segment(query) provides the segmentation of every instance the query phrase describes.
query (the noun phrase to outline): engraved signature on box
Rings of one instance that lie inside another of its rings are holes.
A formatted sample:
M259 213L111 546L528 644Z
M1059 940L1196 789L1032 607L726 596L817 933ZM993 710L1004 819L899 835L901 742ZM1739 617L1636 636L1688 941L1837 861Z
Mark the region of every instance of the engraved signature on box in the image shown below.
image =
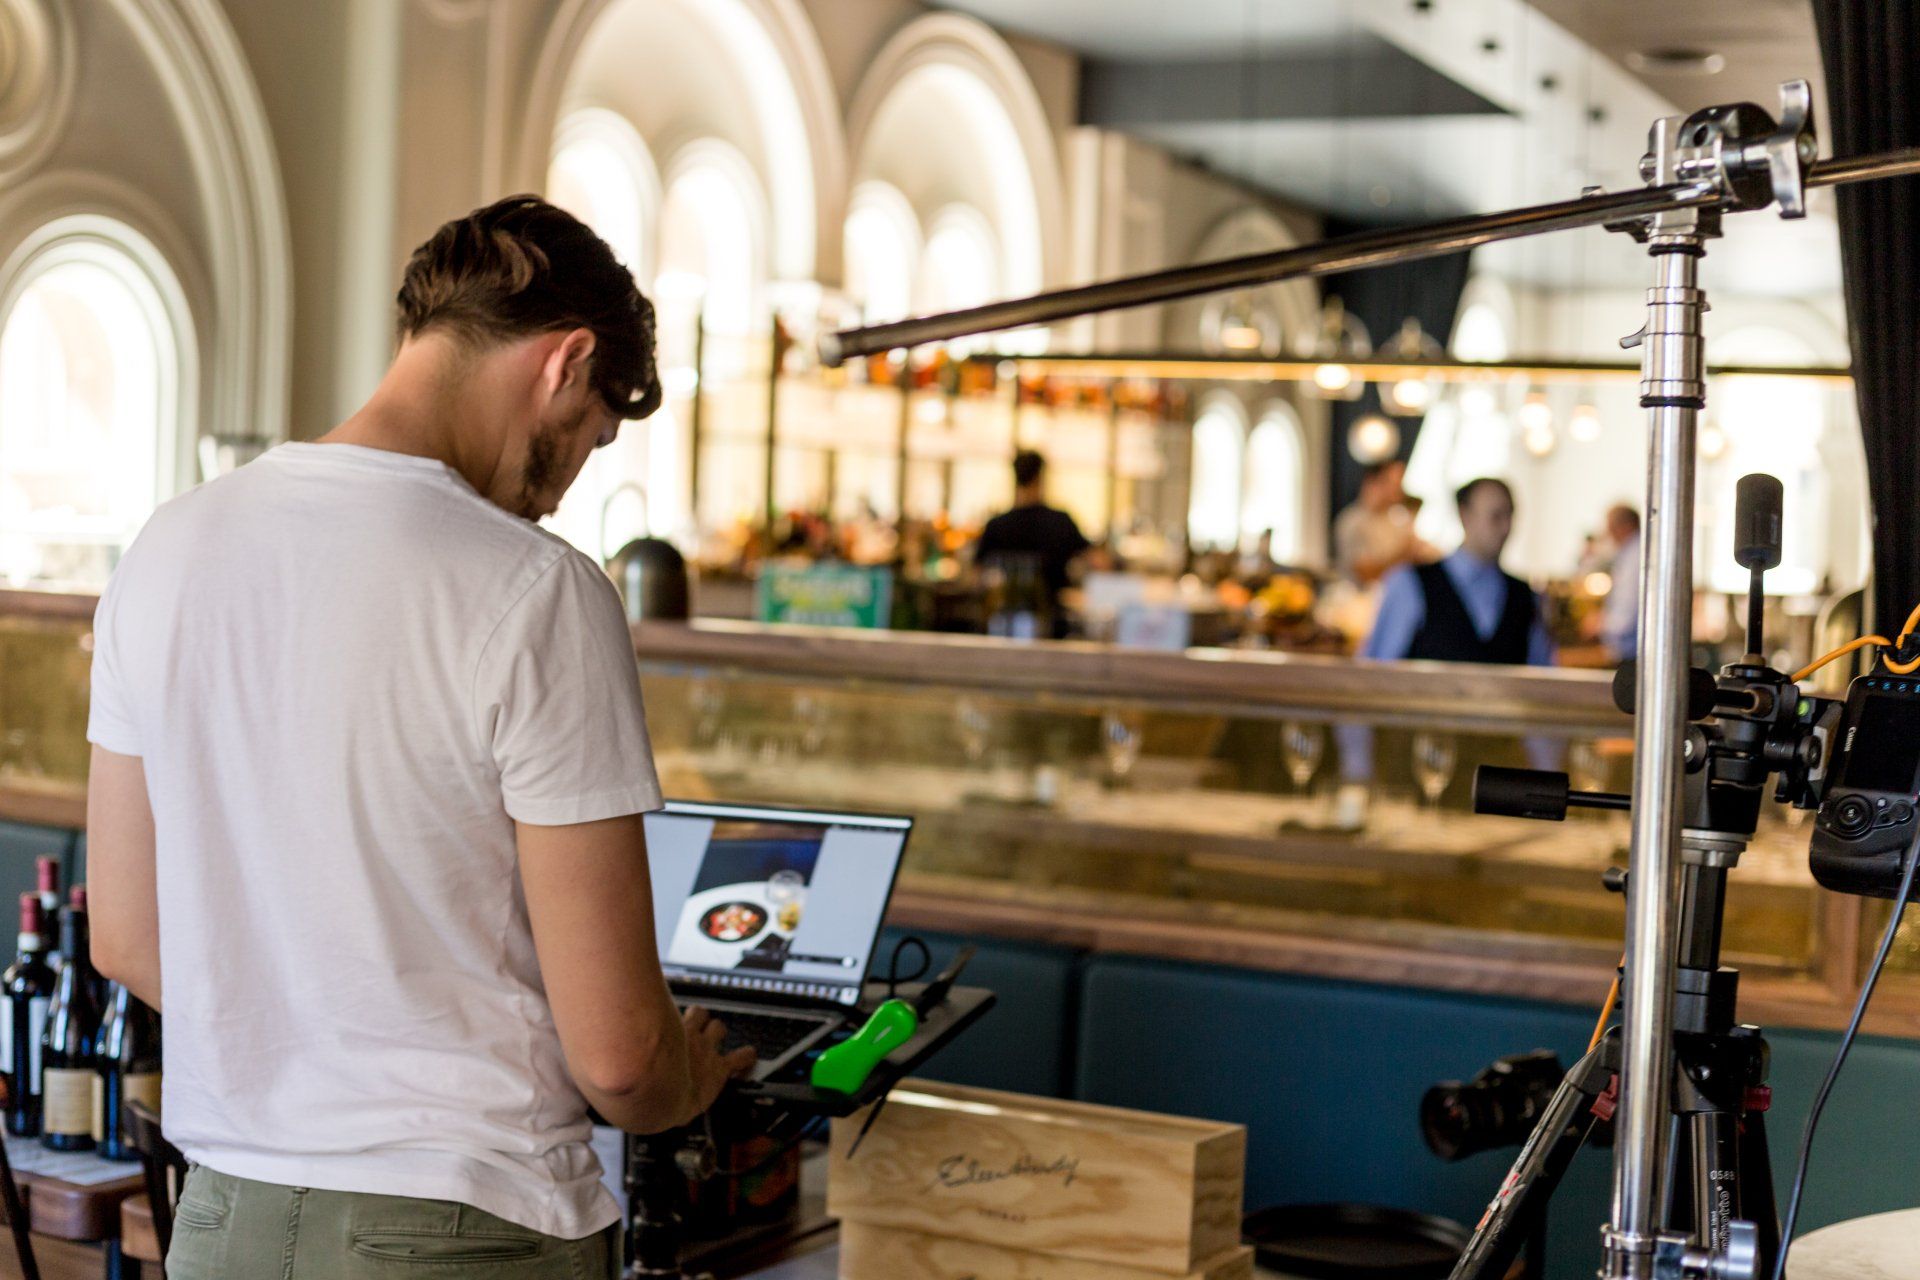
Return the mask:
M964 1153L947 1157L939 1163L932 1181L926 1186L925 1191L983 1185L1018 1179L1058 1179L1063 1187L1071 1187L1076 1181L1080 1164L1079 1157L1063 1156L1044 1162L1023 1151L1012 1163L1004 1166L989 1166Z

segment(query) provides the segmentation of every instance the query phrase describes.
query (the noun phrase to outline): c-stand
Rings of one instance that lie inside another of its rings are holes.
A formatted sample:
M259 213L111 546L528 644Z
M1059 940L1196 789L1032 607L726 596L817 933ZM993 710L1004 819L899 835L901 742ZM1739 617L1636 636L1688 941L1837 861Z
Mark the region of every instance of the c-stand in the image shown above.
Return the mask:
M1769 776L1778 774L1777 797L1803 808L1817 808L1825 779L1828 742L1842 705L1829 699L1802 696L1792 680L1764 661L1763 574L1780 560L1781 485L1771 477L1751 474L1738 484L1736 560L1751 572L1746 657L1715 675L1695 669L1688 678L1680 840L1681 901L1671 1039L1670 1118L1663 1249L1673 1253L1685 1237L1694 1256L1670 1259L1683 1269L1726 1280L1768 1274L1780 1244L1766 1131L1768 1048L1759 1028L1736 1021L1738 972L1720 962L1727 879L1755 831ZM1617 1029L1608 1031L1564 1078L1453 1273L1453 1280L1495 1280L1512 1260L1524 1238L1538 1231L1545 1206L1575 1153L1597 1124L1611 1121L1620 1079L1620 1043ZM1569 806L1627 809L1627 796L1571 792L1564 774L1484 767L1475 778L1475 812L1562 820ZM1623 711L1634 711L1635 673L1629 666L1616 677L1615 696Z

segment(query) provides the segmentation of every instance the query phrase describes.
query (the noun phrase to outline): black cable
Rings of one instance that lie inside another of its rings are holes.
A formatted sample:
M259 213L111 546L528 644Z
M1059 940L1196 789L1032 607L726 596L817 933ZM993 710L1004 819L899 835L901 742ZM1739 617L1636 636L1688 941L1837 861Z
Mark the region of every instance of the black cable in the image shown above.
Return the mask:
M1779 1251L1773 1271L1773 1280L1782 1280L1807 1176L1814 1133L1829 1095L1847 1058L1862 1021L1866 1008L1889 955L1914 885L1916 868L1920 866L1920 834L1908 848L1905 870L1887 927L1861 990L1849 1024L1841 1039L1834 1059L1815 1097L1803 1134L1787 1213L1782 1227Z
M820 1122L828 1118L822 1115L807 1116L790 1137L780 1140L774 1149L755 1159L744 1167L719 1167L716 1163L715 1176L738 1178L750 1176L771 1165L785 1156L797 1146L820 1132ZM707 1141L717 1149L718 1145L713 1132L710 1112L706 1124ZM772 1125L764 1136L771 1138L774 1136Z
M932 955L927 945L919 936L905 935L897 941L892 951L886 978L889 998L896 998L899 985L916 981L924 977L932 967ZM900 969L901 954L910 946L917 948L920 954L920 965L912 974L901 974Z

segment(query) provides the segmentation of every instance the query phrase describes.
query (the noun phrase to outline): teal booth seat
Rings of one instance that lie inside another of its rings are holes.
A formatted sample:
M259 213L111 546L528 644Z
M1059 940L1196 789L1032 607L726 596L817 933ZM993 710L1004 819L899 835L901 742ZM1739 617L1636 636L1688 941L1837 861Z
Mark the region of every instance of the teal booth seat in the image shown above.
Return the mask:
M1427 1151L1418 1134L1417 1100L1434 1081L1469 1078L1495 1057L1538 1048L1553 1048L1569 1065L1588 1040L1596 1010L1545 1003L1384 987L1124 957L1092 957L1084 964L1075 1093L1084 1100L1241 1122L1249 1127L1247 1206L1335 1201L1388 1204L1475 1222L1517 1153L1509 1148L1446 1165ZM1920 1044L1876 1039L1858 1043L1821 1127L1801 1229L1920 1202ZM1550 1216L1548 1268L1552 1280L1589 1280L1599 1262L1597 1228L1607 1215L1611 1154L1595 1150L1575 1161ZM1782 1205L1806 1111L1838 1039L1832 1033L1774 1032L1772 1145Z
M994 939L978 939L977 952L959 982L995 991L997 1005L981 1020L929 1062L919 1074L936 1080L1045 1096L1067 1096L1074 1076L1072 1064L1082 952L1062 947ZM929 975L943 970L965 939L943 934L887 928L874 958L873 973L884 978L896 943L903 934L914 933L928 943L933 959ZM917 952L909 950L902 958L902 966L911 973Z

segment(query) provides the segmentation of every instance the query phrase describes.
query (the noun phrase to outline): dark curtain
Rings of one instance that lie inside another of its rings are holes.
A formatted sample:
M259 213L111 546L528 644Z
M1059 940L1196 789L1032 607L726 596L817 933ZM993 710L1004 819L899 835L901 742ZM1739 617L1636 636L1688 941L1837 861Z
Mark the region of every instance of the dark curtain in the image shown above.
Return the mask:
M1326 276L1322 280L1323 296L1336 297L1364 324L1376 349L1394 338L1406 316L1416 317L1426 333L1444 346L1450 336L1471 260L1470 251L1444 257ZM1369 383L1361 399L1333 402L1329 477L1330 515L1335 515L1356 498L1364 468L1347 450L1347 433L1352 424L1366 413L1380 411L1379 388ZM1401 429L1400 458L1409 458L1423 419L1415 417L1392 417ZM1329 238L1375 227L1329 220L1325 230Z
M1920 597L1920 516L1915 510L1920 478L1920 435L1914 420L1920 400L1920 178L1910 177L1844 186L1837 191L1843 270L1857 403L1866 456L1873 521L1873 625L1896 628ZM1829 152L1841 158L1920 144L1920 23L1912 0L1815 0L1814 9L1826 82Z

